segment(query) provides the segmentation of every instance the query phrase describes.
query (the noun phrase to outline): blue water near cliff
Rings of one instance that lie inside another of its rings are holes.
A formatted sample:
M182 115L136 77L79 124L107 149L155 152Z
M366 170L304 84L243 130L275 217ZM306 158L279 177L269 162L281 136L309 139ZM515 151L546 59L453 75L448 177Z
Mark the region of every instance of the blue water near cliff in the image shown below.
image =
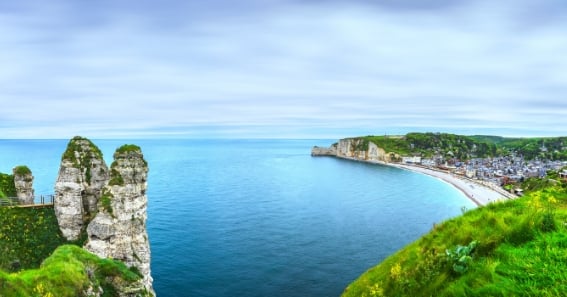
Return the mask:
M339 296L346 286L366 270L397 250L430 230L433 224L459 214L462 206L473 208L473 204L454 188L431 177L393 168L323 157L314 158L309 155L312 145L329 146L333 141L313 140L95 140L110 165L115 148L125 143L134 143L141 146L150 167L148 186L149 210L148 228L152 253L152 271L155 289L159 297L172 296ZM0 172L10 172L14 165L27 164L34 173L36 194L52 193L59 166L60 157L68 140L0 140Z

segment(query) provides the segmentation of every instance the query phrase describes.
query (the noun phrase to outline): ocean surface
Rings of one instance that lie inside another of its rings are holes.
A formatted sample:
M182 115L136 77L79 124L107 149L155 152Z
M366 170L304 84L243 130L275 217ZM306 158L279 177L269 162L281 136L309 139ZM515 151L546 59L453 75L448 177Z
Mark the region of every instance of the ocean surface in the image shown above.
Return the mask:
M148 229L151 245L154 286L158 296L263 296L278 297L301 296L320 297L339 296L348 284L389 255L430 230L432 225L461 213L461 207L474 208L474 204L452 186L431 177L399 169L325 157L310 157L312 145L329 146L334 140L93 140L101 149L108 164L112 163L112 154L118 146L128 143L140 145L150 168L148 184ZM24 164L29 166L35 177L36 194L51 194L58 172L60 159L68 140L0 140L0 172L10 173L13 166Z

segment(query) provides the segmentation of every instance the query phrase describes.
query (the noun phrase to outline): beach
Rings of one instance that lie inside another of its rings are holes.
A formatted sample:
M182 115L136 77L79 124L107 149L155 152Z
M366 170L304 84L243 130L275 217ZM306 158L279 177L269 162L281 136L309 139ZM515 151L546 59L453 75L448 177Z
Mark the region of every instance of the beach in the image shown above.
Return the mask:
M489 184L459 176L454 174L422 167L411 165L393 164L389 163L387 165L433 176L450 184L462 192L478 206L482 206L492 202L516 198L516 196L495 185Z
M340 158L388 166L413 171L419 173L426 174L439 179L450 184L462 192L472 201L478 206L483 206L492 202L513 199L518 197L495 185L475 180L470 179L447 172L439 170L427 168L420 166L406 164L390 163L379 161L370 161L351 158L346 158L341 156Z

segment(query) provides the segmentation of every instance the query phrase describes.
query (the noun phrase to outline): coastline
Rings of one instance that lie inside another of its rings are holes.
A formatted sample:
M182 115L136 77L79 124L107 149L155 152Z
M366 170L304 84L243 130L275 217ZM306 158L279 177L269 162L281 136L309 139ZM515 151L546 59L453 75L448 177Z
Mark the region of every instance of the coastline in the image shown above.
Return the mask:
M436 178L449 184L457 189L478 206L483 206L496 201L500 201L517 198L517 196L507 192L503 189L478 181L458 176L451 173L424 167L412 165L365 160L340 156L336 156L337 158L374 164L393 167L428 175Z

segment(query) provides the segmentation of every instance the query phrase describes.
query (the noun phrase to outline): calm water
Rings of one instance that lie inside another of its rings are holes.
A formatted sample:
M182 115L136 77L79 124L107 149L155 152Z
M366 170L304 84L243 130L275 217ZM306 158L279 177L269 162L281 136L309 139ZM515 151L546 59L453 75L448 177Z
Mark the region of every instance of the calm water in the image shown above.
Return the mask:
M123 143L134 143L141 146L150 168L148 195L149 201L148 229L151 243L154 284L158 296L339 296L346 286L363 272L432 228L432 224L459 214L462 206L473 208L473 204L451 186L430 177L398 169L330 158L313 158L309 156L311 145L328 146L334 141L308 140L139 140L133 141L95 140L110 165L114 149ZM27 164L34 173L36 194L52 193L61 155L67 144L67 140L0 140L0 172L10 172L14 165Z

